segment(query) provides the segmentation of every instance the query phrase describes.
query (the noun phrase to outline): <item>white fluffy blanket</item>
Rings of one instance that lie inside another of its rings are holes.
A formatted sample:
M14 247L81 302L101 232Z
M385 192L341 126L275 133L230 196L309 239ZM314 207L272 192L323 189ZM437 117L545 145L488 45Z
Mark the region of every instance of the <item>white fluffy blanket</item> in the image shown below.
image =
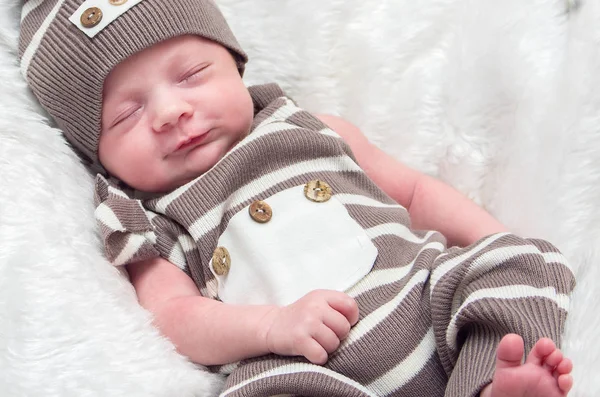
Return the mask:
M575 360L575 396L600 396L600 290L600 33L600 2L583 0L578 10L567 11L567 0L334 0L219 0L220 5L251 58L246 78L248 84L277 80L301 105L313 111L336 113L359 125L376 144L410 165L446 181L477 201L517 233L546 238L558 245L571 260L579 282L572 304L563 350ZM18 71L16 51L20 0L0 0L0 235L0 393L4 396L208 396L217 394L221 379L196 368L176 353L171 344L152 327L149 315L137 305L132 288L103 258L93 219L91 179L31 98Z

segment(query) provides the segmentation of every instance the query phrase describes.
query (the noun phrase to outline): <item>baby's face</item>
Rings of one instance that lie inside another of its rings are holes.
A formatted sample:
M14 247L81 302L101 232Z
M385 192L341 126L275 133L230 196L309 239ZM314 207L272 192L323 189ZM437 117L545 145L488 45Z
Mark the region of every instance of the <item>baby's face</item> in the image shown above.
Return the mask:
M166 192L193 180L216 164L251 128L253 117L253 104L248 91L243 83L232 55L223 47L213 42L194 36L181 36L158 44L132 56L114 68L105 81L102 112L102 128L99 145L99 159L108 172L136 189L147 192Z

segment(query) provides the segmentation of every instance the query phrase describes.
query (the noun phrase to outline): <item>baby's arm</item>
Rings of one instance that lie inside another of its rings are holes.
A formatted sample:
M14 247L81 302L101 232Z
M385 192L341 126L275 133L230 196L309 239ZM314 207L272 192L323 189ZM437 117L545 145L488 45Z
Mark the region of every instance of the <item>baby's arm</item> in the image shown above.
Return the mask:
M179 352L195 362L207 365L230 363L243 358L269 353L260 335L261 325L273 307L267 306L248 307L227 305L201 296L199 291L189 276L162 257L150 260L136 263L126 266L140 303L143 307L153 313L156 327L176 345Z
M467 246L485 236L498 232L507 231L506 227L477 205L460 193L445 183L410 168L396 160L369 142L357 127L338 117L326 115L318 115L322 121L337 132L351 148L359 164L373 181L391 197L406 208L409 212L411 218L412 226L417 229L432 229L440 232L447 237L451 245Z
M291 305L283 307L260 305L230 305L202 297L192 279L174 265L161 257L131 264L127 268L140 304L154 315L155 324L163 334L173 342L179 352L197 363L204 365L221 365L274 352L281 355L301 355L316 363L324 363L329 353L336 349L358 318L358 309L353 299L343 293L332 291L316 291L307 295Z

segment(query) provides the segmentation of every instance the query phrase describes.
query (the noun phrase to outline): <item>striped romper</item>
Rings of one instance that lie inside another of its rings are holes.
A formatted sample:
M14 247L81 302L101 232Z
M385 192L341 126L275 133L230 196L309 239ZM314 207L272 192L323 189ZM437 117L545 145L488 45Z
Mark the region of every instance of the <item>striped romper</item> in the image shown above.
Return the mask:
M462 397L475 396L492 379L496 346L504 334L511 332L523 335L527 350L544 335L559 343L575 281L564 256L550 243L504 233L488 236L466 248L446 248L446 240L439 232L411 230L407 211L379 189L358 166L349 148L335 132L289 100L275 84L249 88L255 105L255 118L252 131L210 170L188 184L160 197L141 197L115 181L98 175L96 186L96 212L108 258L117 266L161 255L191 276L203 296L234 304L289 304L313 289L343 290L355 299L360 311L359 321L323 367L309 363L305 358L267 355L212 369L229 375L222 396L241 397L283 395L322 396L451 396Z

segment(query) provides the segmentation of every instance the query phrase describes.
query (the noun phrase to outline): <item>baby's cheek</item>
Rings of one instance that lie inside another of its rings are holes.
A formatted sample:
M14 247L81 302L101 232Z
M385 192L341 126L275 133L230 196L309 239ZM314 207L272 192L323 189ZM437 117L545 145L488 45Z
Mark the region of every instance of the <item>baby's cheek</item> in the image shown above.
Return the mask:
M115 148L115 156L114 167L117 171L117 175L123 175L122 178L127 180L136 181L141 179L145 179L145 175L152 166L153 162L149 156L148 148L143 145L138 145L136 150L132 146L124 145L118 148Z
M160 191L164 190L165 186L169 186L169 179L167 176L169 172L168 168L162 165L158 162L146 157L142 157L138 155L130 157L126 163L126 170L124 170L124 177L122 178L126 183L132 187L142 191Z
M237 106L235 110L236 115L235 118L237 120L239 129L248 132L252 124L254 115L254 106L251 97L247 91L244 93L240 93L237 102Z

